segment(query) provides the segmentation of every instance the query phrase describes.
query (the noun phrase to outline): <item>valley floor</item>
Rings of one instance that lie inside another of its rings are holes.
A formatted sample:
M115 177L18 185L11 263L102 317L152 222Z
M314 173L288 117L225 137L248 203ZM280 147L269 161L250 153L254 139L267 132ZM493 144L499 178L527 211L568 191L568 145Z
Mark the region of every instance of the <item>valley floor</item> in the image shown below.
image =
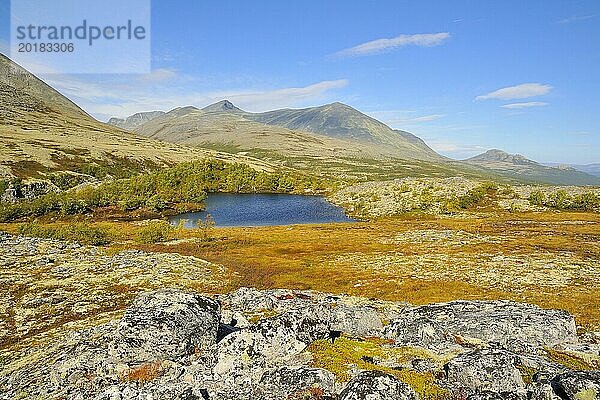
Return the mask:
M134 224L122 222L104 223L123 233L124 241L105 247L82 246L43 239L31 239L6 235L0 242L0 363L26 356L28 349L61 336L66 331L97 324L117 317L139 292L166 287L181 287L208 293L222 293L239 287L312 289L324 292L342 293L421 304L459 299L508 299L571 311L582 331L600 331L600 215L595 213L539 212L533 213L483 212L452 217L434 217L421 214L350 224L307 225L251 228L214 228L211 240L202 240L196 230L178 230L174 241L155 244L144 244L126 240ZM18 225L3 224L0 229L15 233Z

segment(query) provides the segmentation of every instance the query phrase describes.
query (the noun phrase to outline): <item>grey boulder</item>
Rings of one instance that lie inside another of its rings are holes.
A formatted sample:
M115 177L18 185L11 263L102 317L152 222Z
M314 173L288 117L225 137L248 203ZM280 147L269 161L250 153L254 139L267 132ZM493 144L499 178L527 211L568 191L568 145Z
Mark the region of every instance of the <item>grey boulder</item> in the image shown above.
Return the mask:
M538 353L541 349L563 343L577 342L575 322L573 316L564 311L544 309L534 305L509 301L453 301L410 308L406 309L384 329L385 336L396 341L399 345L410 345L423 347L440 352L460 351L466 347L478 347L497 346L520 353Z
M122 361L132 363L141 363L161 359L175 361L195 353L200 356L210 356L209 351L216 343L220 315L218 302L207 297L174 289L164 289L139 295L126 311L119 324L111 352Z
M418 396L413 389L393 376L389 374L379 371L365 371L360 373L349 382L340 394L339 400L417 400Z
M464 390L468 393L483 392L487 391L497 393L523 391L525 388L525 384L519 371L516 365L517 361L515 355L503 350L477 350L463 354L453 359L446 364L445 368L448 385L456 391Z
M551 383L554 390L563 400L600 400L600 371L573 371L555 376Z

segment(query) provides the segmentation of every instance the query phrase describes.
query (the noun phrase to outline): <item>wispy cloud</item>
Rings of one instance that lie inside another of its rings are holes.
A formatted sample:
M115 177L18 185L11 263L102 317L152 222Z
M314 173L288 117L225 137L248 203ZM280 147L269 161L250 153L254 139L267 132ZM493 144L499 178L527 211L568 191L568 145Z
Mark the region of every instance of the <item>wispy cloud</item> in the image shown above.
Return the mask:
M186 105L204 106L227 98L240 107L249 111L263 111L274 108L303 106L326 99L330 92L348 86L348 81L344 79L324 81L305 86L258 90L245 89L222 91L208 91L193 89L193 78L170 73L173 71L159 71L151 76L133 78L124 76L120 79L113 78L105 81L68 76L47 75L44 80L62 93L66 95L87 111L98 119L105 120L112 116L123 117L142 111L159 110L167 110Z
M412 110L388 110L386 111L379 111L369 112L368 114L392 127L399 128L425 123L437 120L446 116L446 114L428 114L422 113ZM418 115L423 114L425 115Z
M520 109L534 107L536 107L545 106L549 104L545 102L522 102L518 103L515 103L507 104L500 106L500 107L508 109Z
M498 99L503 100L520 99L534 97L544 95L548 93L552 90L552 86L538 83L526 83L509 87L505 87L494 91L484 95L477 96L474 100L481 101L479 100Z
M591 14L589 15L585 15L573 16L562 19L557 22L560 24L567 24L585 20L591 19L597 16L597 14Z
M446 115L444 114L433 114L429 115L426 115L413 118L405 120L405 122L412 123L430 122L444 117Z
M162 69L157 69L148 74L144 74L139 77L139 79L145 82L158 82L170 80L177 76L177 72L173 69L161 68Z
M441 44L450 37L450 33L446 32L439 33L432 33L408 35L402 35L392 38L382 38L371 41L346 49L340 51L334 54L339 57L348 57L372 55L390 51L405 46L411 46L427 47L436 46Z

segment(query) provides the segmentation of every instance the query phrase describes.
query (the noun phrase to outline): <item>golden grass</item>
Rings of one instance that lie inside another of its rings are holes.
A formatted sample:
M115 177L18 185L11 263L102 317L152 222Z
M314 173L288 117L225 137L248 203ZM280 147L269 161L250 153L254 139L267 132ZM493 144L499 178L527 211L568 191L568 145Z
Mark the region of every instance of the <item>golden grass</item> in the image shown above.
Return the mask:
M600 281L596 278L600 273L600 215L591 213L545 213L500 213L463 219L413 216L352 224L309 225L288 227L224 228L215 229L215 240L200 243L193 240L194 231L180 232L181 236L190 240L174 244L134 245L145 250L193 255L227 267L236 273L229 289L240 287L310 289L328 292L349 294L422 304L460 299L509 299L537 304L543 307L565 309L574 314L580 327L585 330L600 330ZM393 242L397 235L421 230L462 232L483 237L484 241L467 239L459 245L441 240L426 242ZM120 244L115 248L128 248L131 244Z
M108 231L115 242L105 250L109 255L125 249L132 249L189 255L208 260L216 266L211 279L194 274L192 269L172 265L157 280L152 271L131 271L125 278L113 279L103 273L97 275L89 268L84 271L84 281L69 291L84 290L104 300L95 313L121 311L140 291L166 285L213 293L229 291L239 287L309 289L422 304L460 299L508 299L536 304L546 308L563 309L573 313L582 332L600 329L600 214L543 212L539 213L479 213L463 219L413 215L362 223L249 228L215 228L212 240L201 240L202 233L196 230L174 230L172 242L152 244L134 242L141 224L133 222L93 222ZM12 285L6 298L34 298L37 290L48 290L51 286L62 287L67 282L56 282L50 269L39 269L34 280L44 285ZM39 329L59 329L61 323L89 318L89 314L60 316L61 310L53 310L52 325L42 324ZM16 233L17 224L0 224L0 229ZM44 221L49 226L63 226L70 221ZM32 341L41 333L34 327L27 335ZM419 232L432 236L432 240L419 239ZM12 342L1 347L19 345Z

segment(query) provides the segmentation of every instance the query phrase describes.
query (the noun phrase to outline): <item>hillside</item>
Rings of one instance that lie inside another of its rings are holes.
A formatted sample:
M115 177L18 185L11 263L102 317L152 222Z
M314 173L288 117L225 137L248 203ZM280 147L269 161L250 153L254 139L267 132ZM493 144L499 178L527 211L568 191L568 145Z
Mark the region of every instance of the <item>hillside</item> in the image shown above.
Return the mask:
M400 158L425 159L438 159L442 158L423 142L414 140L414 136L407 136L405 132L392 130L391 128L379 121L366 115L347 105L338 102L317 107L302 109L284 109L255 114L245 114L247 118L269 125L279 126L295 130L321 134L337 138L350 139L362 142L394 147L395 155Z
M38 177L45 172L57 170L79 170L82 165L93 163L117 169L122 168L139 169L205 158L209 156L227 160L234 159L231 155L203 149L191 148L144 138L117 127L96 121L72 102L48 85L6 57L0 53L0 152L0 176ZM240 158L240 160L267 168L264 162Z
M163 111L153 111L149 112L144 112L133 114L133 115L123 119L117 118L111 118L108 122L109 125L113 125L126 130L132 130L138 126L155 118L165 114Z
M226 99L201 109L191 106L177 108L165 113L143 113L154 117L148 121L135 127L132 131L146 137L186 145L227 152L240 156L249 156L282 166L330 175L340 178L361 179L389 179L405 176L450 176L461 175L473 177L500 177L483 169L447 159L438 155L419 138L407 132L392 130L383 124L349 107L338 104L302 110L281 110L259 114L244 112ZM305 130L290 129L284 126L284 115L294 111L311 115L337 113L337 117L322 125L304 126ZM353 115L346 120L334 110L343 110ZM341 124L346 127L336 130L336 124ZM269 116L269 123L260 122ZM348 135L339 134L345 129ZM125 120L135 120L133 116ZM283 114L275 119L277 113Z
M531 181L544 182L567 185L596 185L600 184L599 178L577 170L573 168L564 166L556 167L545 166L535 161L528 159L521 155L517 154L510 154L498 149L493 149L463 161L469 164L490 169L504 175L508 174Z

